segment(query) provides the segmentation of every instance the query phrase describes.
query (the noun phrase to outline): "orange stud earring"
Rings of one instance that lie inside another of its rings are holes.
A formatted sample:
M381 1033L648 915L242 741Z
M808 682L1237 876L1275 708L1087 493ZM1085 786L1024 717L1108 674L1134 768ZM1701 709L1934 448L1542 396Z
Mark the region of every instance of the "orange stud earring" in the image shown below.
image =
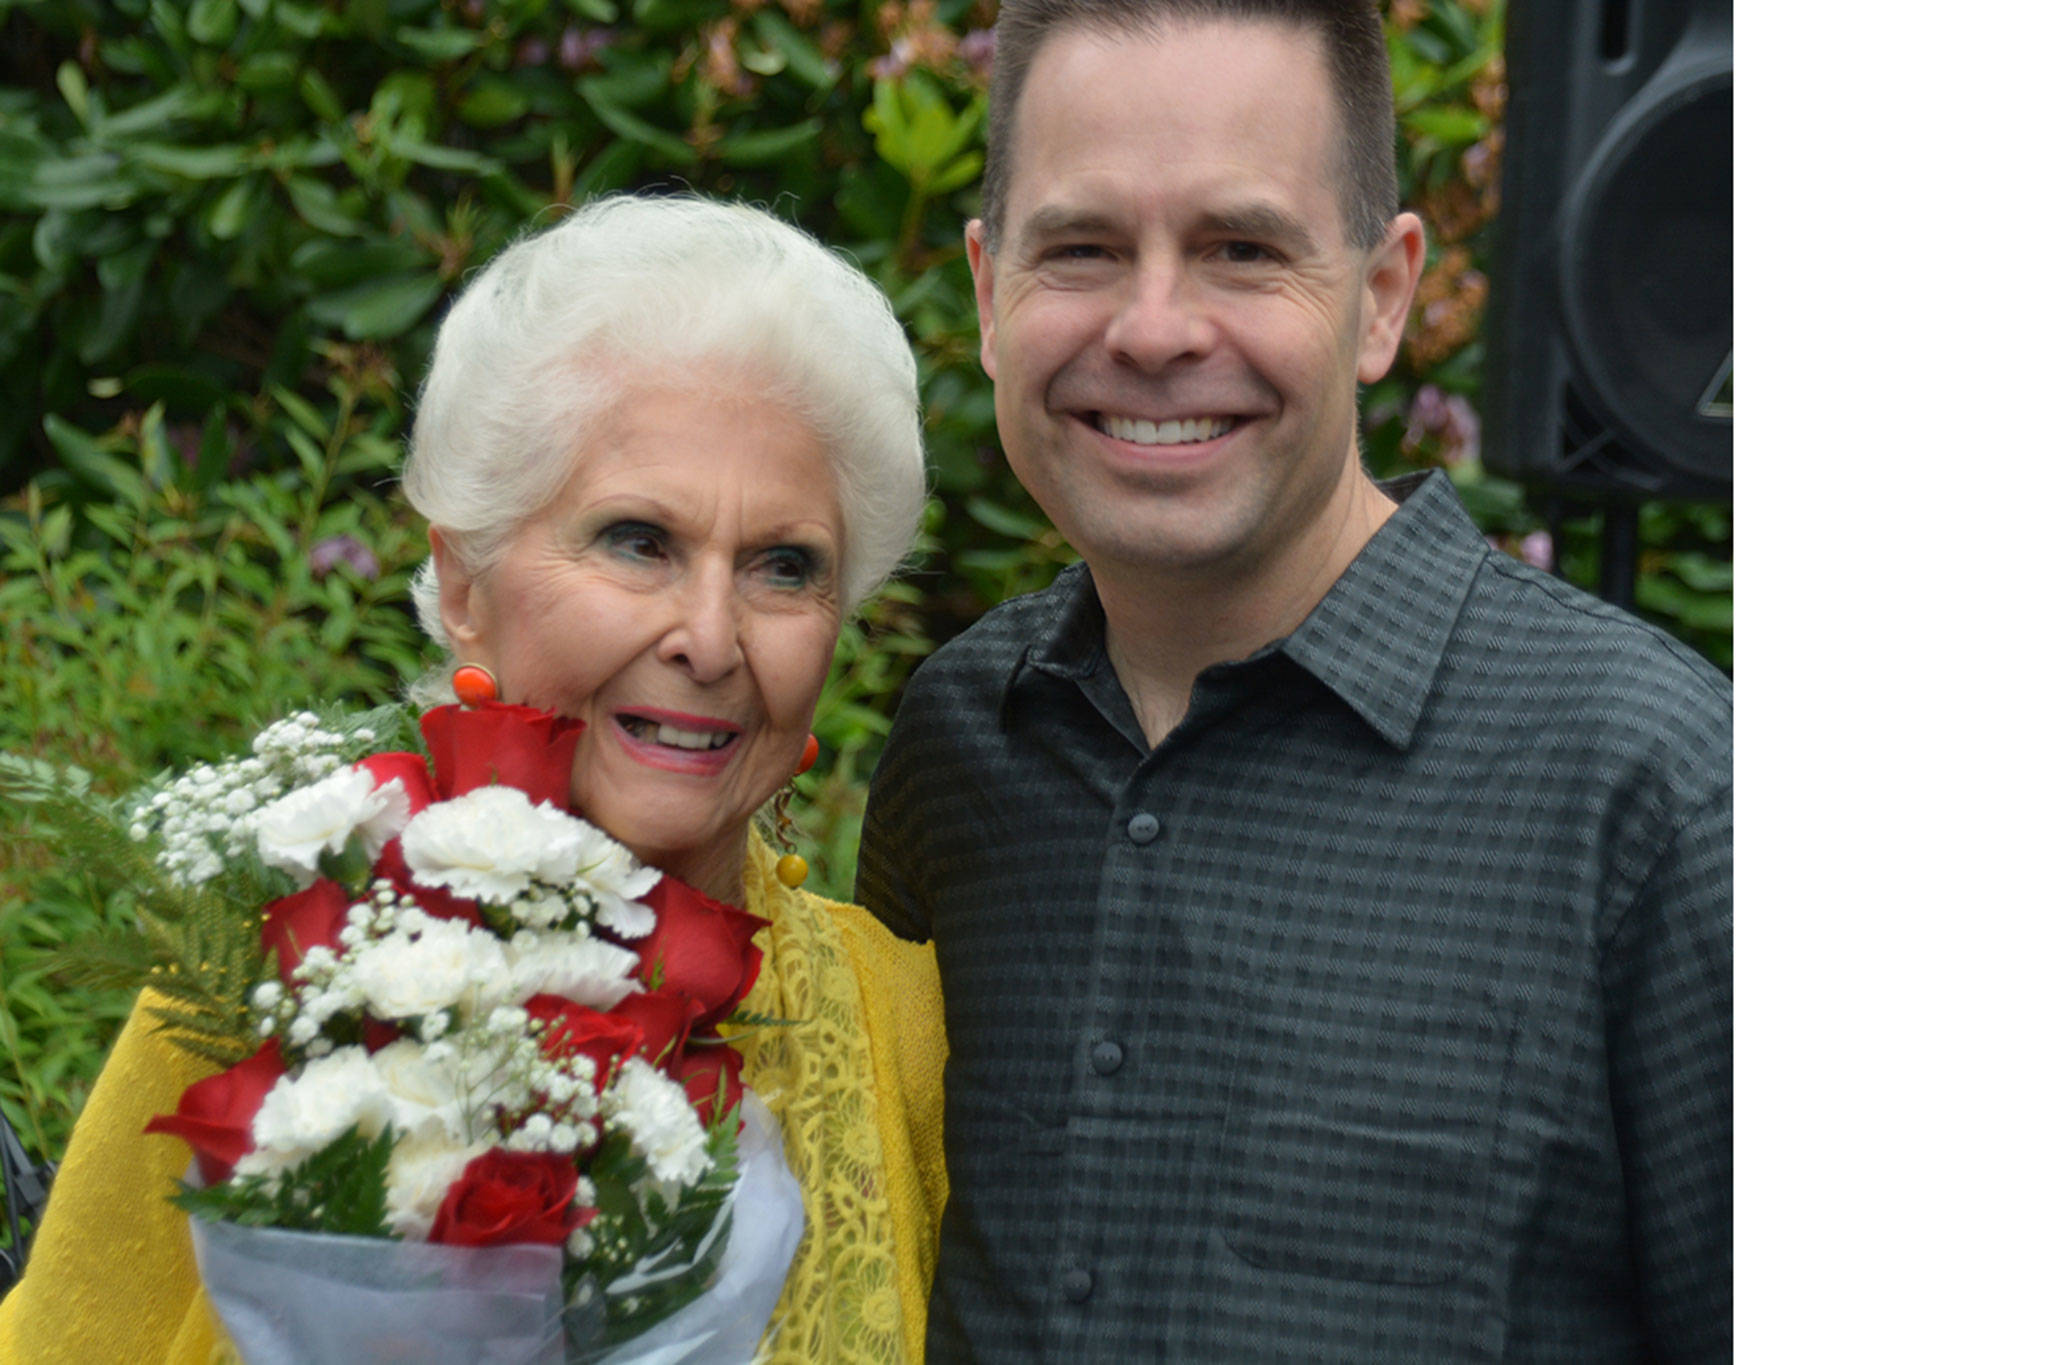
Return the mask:
M466 664L455 669L451 677L451 684L456 697L464 706L473 708L497 700L498 690L494 675L482 665Z
M817 736L813 733L808 735L799 763L794 772L800 775L810 770L819 757L820 747Z

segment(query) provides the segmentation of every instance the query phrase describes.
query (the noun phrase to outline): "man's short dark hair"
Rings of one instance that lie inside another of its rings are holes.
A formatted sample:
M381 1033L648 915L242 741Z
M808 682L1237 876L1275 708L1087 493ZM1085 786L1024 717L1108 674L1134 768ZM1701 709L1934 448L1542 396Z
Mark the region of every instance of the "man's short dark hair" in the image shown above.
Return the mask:
M1000 233L1013 149L1015 116L1022 88L1040 48L1053 33L1072 26L1119 36L1154 36L1172 25L1218 21L1284 24L1307 30L1321 38L1340 127L1340 158L1350 191L1340 196L1347 236L1354 245L1376 245L1400 206L1394 158L1395 125L1388 60L1377 5L1371 0L1005 0L998 13L991 84L982 212L992 246Z

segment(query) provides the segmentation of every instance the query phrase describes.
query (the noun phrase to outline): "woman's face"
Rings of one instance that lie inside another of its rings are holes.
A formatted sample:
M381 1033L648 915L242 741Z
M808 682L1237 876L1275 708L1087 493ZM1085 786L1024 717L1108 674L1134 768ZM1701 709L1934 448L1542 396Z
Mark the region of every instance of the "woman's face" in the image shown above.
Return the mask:
M575 760L571 792L582 813L651 863L723 899L737 900L746 821L795 770L830 661L840 619L839 589L844 535L831 469L821 439L796 417L733 380L628 391L578 453L559 496L517 528L499 560L480 575L465 574L437 531L434 540L444 618L459 658L491 668L503 700L556 710L587 723Z

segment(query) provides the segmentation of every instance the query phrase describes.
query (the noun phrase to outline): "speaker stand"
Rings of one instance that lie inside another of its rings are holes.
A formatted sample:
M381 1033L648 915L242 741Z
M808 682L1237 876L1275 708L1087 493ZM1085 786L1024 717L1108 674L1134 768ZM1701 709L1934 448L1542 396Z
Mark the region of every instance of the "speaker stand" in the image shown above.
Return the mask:
M1630 611L1634 611L1640 523L1639 509L1633 504L1609 504L1602 511L1600 578L1600 596L1612 604Z
M1576 506L1563 498L1551 498L1546 511L1554 555L1554 572L1563 577L1565 522L1592 509L1600 516L1600 549L1598 569L1598 594L1604 601L1633 612L1640 539L1640 507L1632 503L1602 502L1589 510L1583 503Z

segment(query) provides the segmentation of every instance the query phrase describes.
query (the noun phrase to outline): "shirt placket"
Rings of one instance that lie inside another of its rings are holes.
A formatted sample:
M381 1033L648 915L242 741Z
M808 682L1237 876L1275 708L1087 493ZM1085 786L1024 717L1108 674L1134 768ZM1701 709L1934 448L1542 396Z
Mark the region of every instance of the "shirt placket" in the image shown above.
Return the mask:
M1127 1113L1134 1086L1142 1090L1147 1077L1126 1033L1128 1021L1143 1013L1145 947L1139 925L1166 832L1164 817L1147 803L1158 755L1144 756L1113 789L1114 801L1102 831L1089 964L1073 1036L1067 1039L1070 1101L1060 1189L1055 1196L1059 1212L1059 1231L1052 1266L1049 1300L1053 1306L1046 1343L1048 1359L1090 1360L1091 1343L1103 1345L1102 1320L1127 1318L1130 1265L1118 1252L1119 1200L1144 1173L1131 1169L1131 1144L1116 1139L1120 1111ZM1135 724L1121 695L1107 695L1117 684L1106 668L1079 682L1106 722L1132 740Z

